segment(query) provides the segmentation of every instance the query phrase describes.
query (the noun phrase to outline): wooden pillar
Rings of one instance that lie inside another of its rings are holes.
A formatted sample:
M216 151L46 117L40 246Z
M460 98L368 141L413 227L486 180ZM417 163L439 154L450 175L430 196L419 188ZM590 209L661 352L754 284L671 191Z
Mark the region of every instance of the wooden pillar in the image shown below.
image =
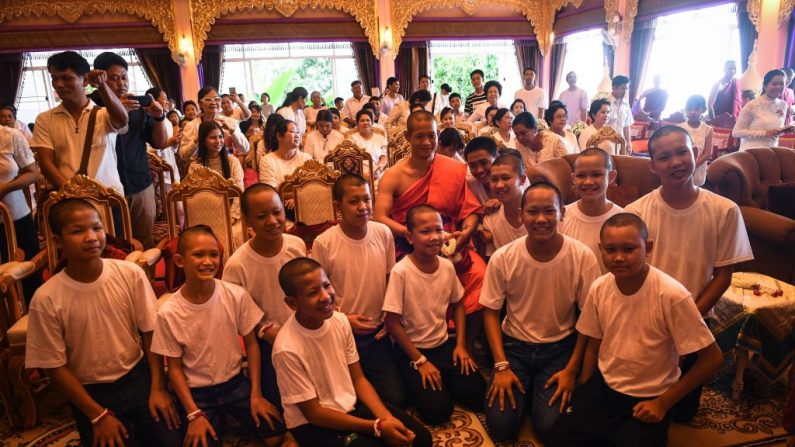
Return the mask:
M786 50L787 38L787 32L786 21L780 27L778 17L782 0L761 0L761 8L758 27L757 54L757 68L761 76L768 71L773 69L782 68L784 61L784 54Z
M383 90L386 86L386 80L390 77L395 76L395 60L398 50L397 48L392 48L393 44L393 34L391 12L391 0L378 0L376 4L379 25L378 30L379 34L380 50L379 68L380 72L380 86L382 96Z
M191 25L191 13L190 0L174 0L173 4L176 22L176 34L178 41L179 57L177 62L180 66L180 70L183 96L185 100L190 99L196 101L198 91L201 87L199 82L198 69L197 65L198 61L194 51L194 38Z

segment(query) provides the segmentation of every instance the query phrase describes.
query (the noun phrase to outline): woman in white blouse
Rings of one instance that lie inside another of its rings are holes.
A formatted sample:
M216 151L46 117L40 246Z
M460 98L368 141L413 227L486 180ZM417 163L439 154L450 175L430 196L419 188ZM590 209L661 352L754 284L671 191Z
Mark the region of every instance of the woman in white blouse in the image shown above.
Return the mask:
M278 149L268 153L259 160L259 181L270 185L275 188L279 187L284 180L285 176L290 175L312 157L299 149L300 137L296 124L289 120L276 122L273 138L269 145ZM294 202L290 199L285 202L285 207L292 209Z
M494 129L490 135L495 141L500 148L516 148L516 139L512 127L514 116L510 110L506 108L500 108L495 114L492 120L493 127Z
M559 136L562 140L566 148L566 152L569 154L579 153L579 148L576 135L566 128L568 117L568 113L565 104L559 101L552 101L544 113L544 118L548 125L551 132Z
M299 134L302 137L306 131L307 122L306 121L303 110L306 105L308 94L307 90L302 87L296 87L292 92L288 93L282 106L276 113L282 116L286 119L292 121L296 124Z
M578 140L578 144L581 151L587 148L587 143L591 137L597 133L600 129L606 125L610 111L610 102L606 99L597 99L592 102L587 116L591 119L591 124L586 128L581 131Z
M783 127L787 113L787 105L780 97L785 87L785 73L780 70L771 70L763 77L763 93L760 97L749 102L742 109L734 127L732 134L735 138L741 138L740 150L745 150L751 148L773 147L778 146L778 137L783 134L792 131L794 127Z
M375 173L372 180L377 180L383 171L387 166L387 141L386 137L373 131L373 124L372 113L368 109L363 109L356 113L357 131L350 135L349 139L359 146L364 148L371 156Z

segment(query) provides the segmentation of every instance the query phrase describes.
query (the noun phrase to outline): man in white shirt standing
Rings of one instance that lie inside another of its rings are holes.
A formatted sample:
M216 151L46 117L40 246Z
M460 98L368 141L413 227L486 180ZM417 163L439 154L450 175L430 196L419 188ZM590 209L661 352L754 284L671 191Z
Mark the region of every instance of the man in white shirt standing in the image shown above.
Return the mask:
M39 115L36 120L31 147L37 154L41 169L50 186L59 188L79 171L91 110L96 106L86 95L85 87L90 84L97 89L106 107L98 109L86 174L107 187L112 187L123 196L124 190L118 173L115 147L117 134L126 134L128 127L128 114L121 102L107 84L107 73L102 70L91 70L87 61L76 52L68 51L53 55L48 60L48 69L53 87L61 100L61 104Z
M630 129L634 121L630 105L627 96L627 92L630 85L630 78L619 74L612 79L612 94L608 99L611 103L608 119L606 124L614 129L618 133L624 137L627 154L631 153L631 146Z
M369 96L363 94L363 88L361 80L356 80L351 83L351 89L353 96L345 101L342 111L344 117L344 121L352 128L356 126L355 117L357 112L361 109L363 105L368 103L370 98Z
M523 87L516 91L513 99L520 99L524 101L527 111L534 113L536 117L542 117L548 105L548 99L545 90L536 85L536 72L532 67L526 67L523 72Z
M566 81L568 84L568 88L560 93L559 100L566 105L568 111L567 125L574 126L579 121L586 122L586 114L589 107L589 100L587 92L584 89L577 87L577 76L575 72L571 70L566 77Z

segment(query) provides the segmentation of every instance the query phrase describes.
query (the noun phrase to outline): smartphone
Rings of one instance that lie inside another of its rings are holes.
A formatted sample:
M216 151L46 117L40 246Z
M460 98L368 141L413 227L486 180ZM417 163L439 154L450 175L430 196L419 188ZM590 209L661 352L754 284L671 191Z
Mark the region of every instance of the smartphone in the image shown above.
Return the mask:
M236 94L236 87L230 87L229 90L230 95L232 95Z
M152 104L152 100L151 96L147 95L142 95L144 96L130 96L127 98L138 101L141 107L148 107Z

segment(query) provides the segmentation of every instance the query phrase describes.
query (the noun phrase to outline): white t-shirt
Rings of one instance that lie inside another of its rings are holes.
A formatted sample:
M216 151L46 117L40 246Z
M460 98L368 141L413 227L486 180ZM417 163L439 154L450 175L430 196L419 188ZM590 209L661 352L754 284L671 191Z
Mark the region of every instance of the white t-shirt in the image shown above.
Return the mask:
M565 206L565 215L559 226L560 233L573 238L587 245L593 252L599 264L601 273L607 273L608 269L604 265L599 247L601 229L604 222L613 215L623 212L622 208L615 204L605 213L599 216L587 216L578 208L579 201Z
M234 284L224 282L216 279L213 295L205 303L195 304L184 298L180 288L157 312L157 324L151 347L152 352L169 357L181 358L183 368L188 384L191 388L204 387L225 383L241 372L242 360L242 347L238 336L243 336L251 332L263 317L263 313L244 289Z
M489 260L479 301L485 308L499 310L507 300L507 315L502 324L502 331L512 338L531 343L550 343L560 341L575 331L576 308L582 308L591 283L599 276L598 264L591 250L582 243L566 236L560 251L552 260L545 262L536 261L526 249L526 235L497 250Z
M389 115L396 104L406 101L400 93L395 95L395 99L386 94L382 96L381 101L381 112L384 114Z
M393 267L384 302L383 310L401 315L401 322L410 340L418 349L429 349L439 346L448 339L446 317L449 304L458 302L463 296L464 290L456 275L455 269L450 261L440 257L439 266L433 274L427 274L419 270L407 255Z
M348 237L338 225L322 233L315 239L311 256L322 265L335 289L339 308L346 314L357 314L369 317L376 321L380 320L387 284L387 277L395 264L395 252L394 239L390 230L386 225L371 221L367 223L367 234L362 240L355 240Z
M291 429L309 423L297 404L317 398L321 406L346 413L354 409L357 399L348 366L359 361L358 355L350 323L344 314L336 312L318 329L314 330L304 327L293 317L287 320L277 336L273 348L272 358L284 410L284 418L287 429Z
M85 139L88 129L89 114L95 105L90 99L84 107L77 124L62 103L50 110L40 113L36 119L33 138L30 143L31 148L45 148L53 151L55 164L62 175L67 179L73 177L80 168ZM87 175L107 187L115 189L119 194L124 195L124 189L120 179L117 166L116 145L117 135L127 134L128 126L118 129L114 129L108 110L103 107L97 111L87 171ZM79 127L79 132L74 131Z
M251 296L260 309L264 312L264 321L281 325L294 313L284 301L285 295L278 281L278 273L282 266L294 258L306 256L306 246L302 239L292 235L284 234L282 248L279 254L269 258L261 256L252 249L249 242L243 245L230 256L224 268L223 275L223 280L243 287Z
M678 126L688 131L688 132L691 137L695 151L695 157L698 158L704 150L712 152L712 148L705 148L706 143L706 139L713 127L701 121L696 129L692 127L686 122L678 124ZM705 183L708 162L705 162L696 167L693 176L693 181L696 186L701 186Z
M754 259L743 219L738 206L728 199L703 189L699 188L699 196L691 206L682 210L673 209L664 201L658 188L627 206L626 211L639 215L648 226L650 239L654 241L650 264L658 268L684 285L695 299L711 280L714 267L727 266Z
M546 90L536 85L532 90L527 90L523 87L519 89L515 92L514 99L521 99L525 104L526 109L535 116L538 114L538 109L548 109L548 102ZM536 117L540 119L543 117Z
M485 229L491 232L493 238L492 243L486 247L486 254L490 256L498 249L519 238L527 235L527 231L523 223L517 228L512 226L508 221L505 215L505 205L503 204L496 212L483 216L483 225Z
M317 115L319 111L328 109L325 107L321 107L317 109L311 106L303 109L303 113L307 124L315 125Z
M0 125L0 183L7 183L15 179L18 175L20 170L35 163L35 159L26 139L20 132ZM23 190L19 189L8 193L2 198L2 203L8 207L11 214L12 220L18 220L27 215L31 212L24 195Z
M607 385L612 389L621 393L640 398L656 397L667 391L680 378L679 356L699 351L714 342L714 338L701 317L689 292L674 279L652 266L646 279L638 292L632 295L625 295L620 291L612 274L607 274L599 278L593 283L576 326L577 330L584 335L602 340L598 356L598 365Z
M84 283L73 280L63 271L53 276L36 291L30 305L25 358L26 369L43 368L47 369L67 366L81 384L106 383L113 382L128 373L143 357L139 332L152 332L155 328L157 306L156 297L143 270L134 263L111 259L102 259L102 272L97 280L91 283Z
M345 137L341 132L333 128L330 133L324 137L319 130L314 130L308 133L305 139L304 146L304 151L316 160L322 163L326 155L333 151L338 145L344 141Z
M587 93L584 89L577 87L573 92L567 88L560 93L559 100L565 104L568 112L567 125L573 126L580 121L581 111L589 109L589 99Z
M346 117L349 117L355 120L355 115L360 111L363 106L369 102L371 96L363 95L358 101L355 97L351 97L346 100L343 107L342 112Z
M370 139L363 138L358 132L353 132L348 138L357 145L365 149L371 156L375 168L380 158L387 155L387 138L375 132L373 132Z
M278 156L275 152L271 152L260 158L259 165L259 181L272 186L277 189L284 180L285 176L293 174L294 171L302 166L307 161L312 159L311 155L305 152L299 150L293 158L289 160L285 160Z
M307 120L304 115L303 109L293 110L291 106L287 106L279 109L276 113L280 115L286 119L294 122L298 130L300 136L303 138L303 136L306 131Z

